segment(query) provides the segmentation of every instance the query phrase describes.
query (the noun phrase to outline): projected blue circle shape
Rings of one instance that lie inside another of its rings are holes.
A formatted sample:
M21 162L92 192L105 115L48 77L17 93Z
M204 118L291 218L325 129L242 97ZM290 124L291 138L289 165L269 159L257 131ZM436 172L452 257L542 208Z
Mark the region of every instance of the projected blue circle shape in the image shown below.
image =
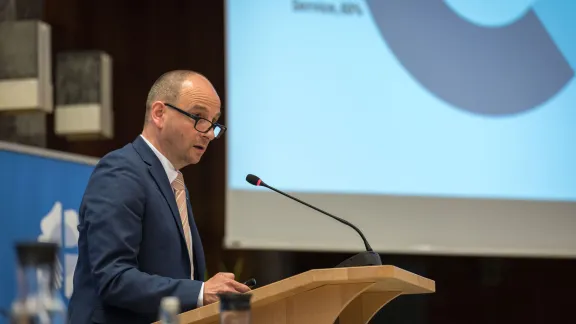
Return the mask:
M490 27L501 27L513 23L524 16L532 7L536 0L453 0L443 0L452 10L466 20L476 25Z
M504 21L498 27L475 23L456 11L458 1L452 1L451 6L443 1L417 0L366 0L373 19L386 43L405 69L425 88L438 97L456 107L476 114L499 116L520 113L537 107L556 95L574 77L574 71L532 9L525 10L511 22Z

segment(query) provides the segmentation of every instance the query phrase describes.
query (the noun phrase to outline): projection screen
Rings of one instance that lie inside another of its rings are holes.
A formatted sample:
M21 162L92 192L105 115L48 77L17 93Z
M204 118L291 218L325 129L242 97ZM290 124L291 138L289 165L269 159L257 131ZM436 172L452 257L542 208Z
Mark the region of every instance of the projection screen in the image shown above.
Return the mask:
M224 111L227 117L227 192L225 245L230 248L360 252L363 243L354 231L323 215L264 188L256 188L245 182L246 173L254 173L267 183L345 219L361 227L375 251L383 253L410 253L568 257L576 257L576 84L573 77L576 60L576 1L568 0L467 1L391 0L344 1L226 0L227 97Z

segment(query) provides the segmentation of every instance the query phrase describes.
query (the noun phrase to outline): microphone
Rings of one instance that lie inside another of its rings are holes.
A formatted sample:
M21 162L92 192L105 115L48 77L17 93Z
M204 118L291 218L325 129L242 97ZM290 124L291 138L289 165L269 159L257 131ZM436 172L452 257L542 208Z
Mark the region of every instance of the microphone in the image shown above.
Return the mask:
M265 183L258 177L252 174L248 174L246 177L247 182L255 186L265 187L282 195L298 202L321 213L330 217L354 229L360 236L364 243L366 251L355 255L337 265L336 267L356 267L361 266L382 265L382 262L378 253L374 252L368 242L361 230L351 223L307 203L299 199L281 191Z

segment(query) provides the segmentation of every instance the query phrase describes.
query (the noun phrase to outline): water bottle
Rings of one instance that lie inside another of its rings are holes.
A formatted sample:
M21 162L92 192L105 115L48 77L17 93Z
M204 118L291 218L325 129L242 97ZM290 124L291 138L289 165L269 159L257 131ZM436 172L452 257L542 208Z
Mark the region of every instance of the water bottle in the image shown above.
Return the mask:
M222 293L218 294L220 301L220 324L251 324L251 299L252 295L247 293L246 294L234 293Z
M161 300L159 319L160 323L165 324L179 324L180 302L178 298L173 296L165 297Z
M58 246L56 243L41 242L20 242L15 245L18 260L17 269L17 296L12 304L10 317L13 324L66 324L66 306L56 286L56 275L55 270L57 262Z

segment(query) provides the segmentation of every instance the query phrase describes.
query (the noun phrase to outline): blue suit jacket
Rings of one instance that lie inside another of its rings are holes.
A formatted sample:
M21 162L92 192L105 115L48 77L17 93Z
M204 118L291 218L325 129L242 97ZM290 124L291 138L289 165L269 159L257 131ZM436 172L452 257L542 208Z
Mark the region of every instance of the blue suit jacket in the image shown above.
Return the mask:
M181 300L182 312L196 307L205 271L205 262L202 244L189 203L188 212L194 250L194 280L191 280L190 265L183 231L174 194L163 166L148 145L139 136L134 142L108 154L99 161L88 183L79 211L79 254L73 281L74 289L68 308L68 322L74 324L97 323L150 323L158 320L158 311L161 299L166 296L176 296Z

